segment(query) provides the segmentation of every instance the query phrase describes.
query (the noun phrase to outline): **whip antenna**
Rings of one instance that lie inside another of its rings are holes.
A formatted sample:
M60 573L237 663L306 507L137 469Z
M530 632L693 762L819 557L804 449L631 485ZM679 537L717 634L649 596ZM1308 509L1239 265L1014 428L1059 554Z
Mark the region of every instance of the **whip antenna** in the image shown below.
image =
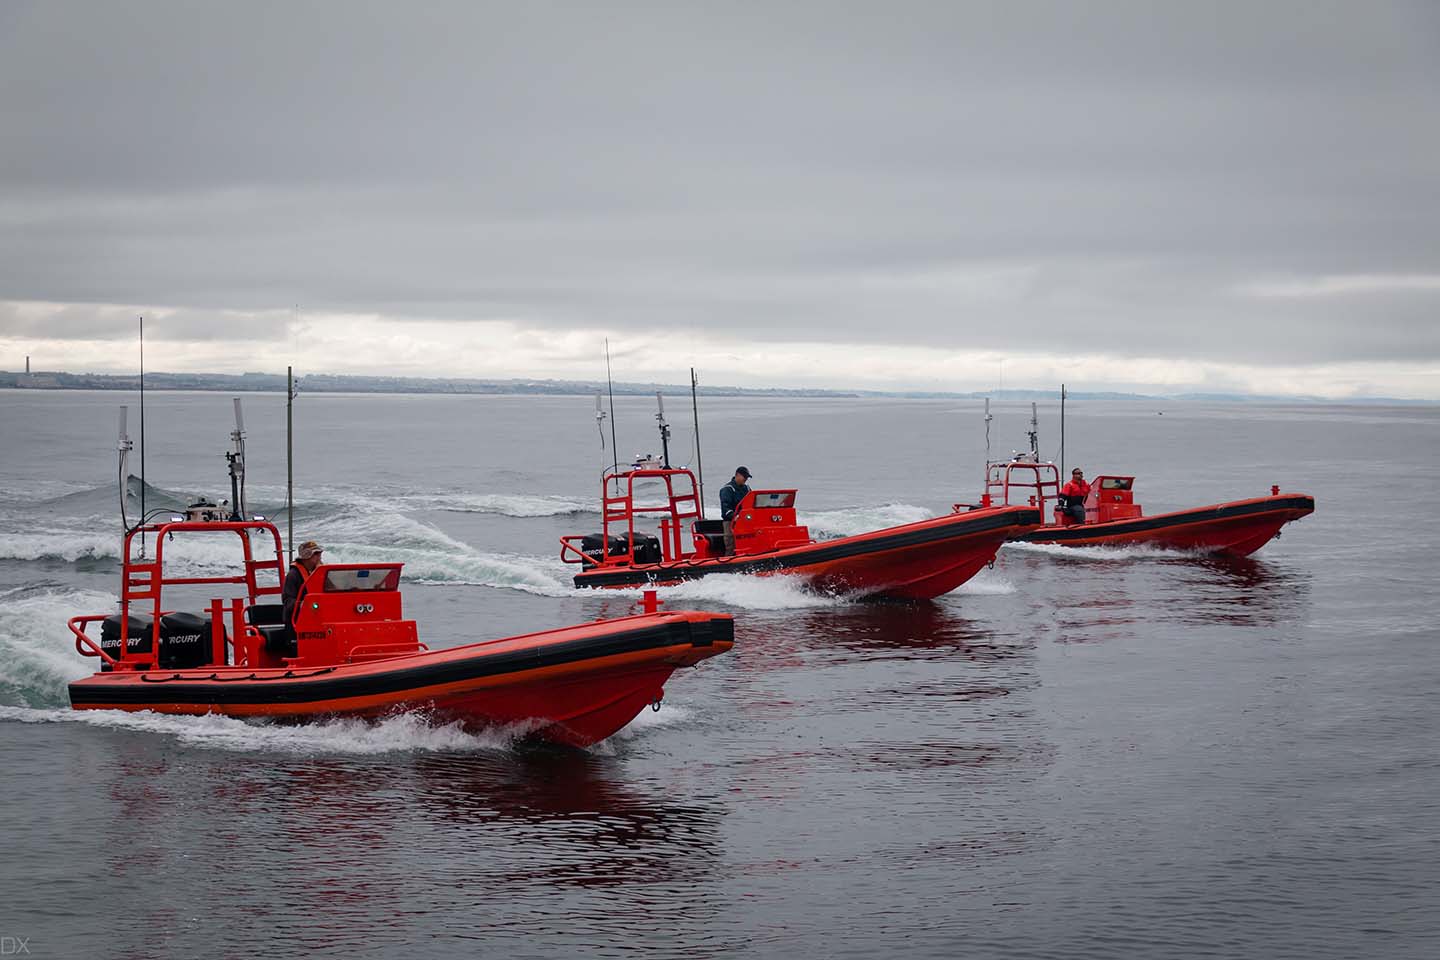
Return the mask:
M990 412L990 400L987 396L984 401L985 405L984 421L985 427L985 437L986 459L987 465L991 460L991 452L990 427L993 417Z
M607 418L607 414L602 408L602 394L598 390L595 395L595 419L602 452L601 475L603 480L605 473L603 459L603 455L606 449L604 423ZM602 491L604 486L602 482Z
M1065 453L1065 403L1067 394L1065 385L1062 382L1060 396L1060 451L1059 476L1064 477Z
M607 386L609 394L609 416L611 433L612 473L618 474L618 450L615 433L614 400L613 382L611 371L610 349L609 349L608 336L605 340L605 345L607 372ZM619 481L617 476L615 480L617 491L619 488Z
M1038 453L1038 405L1032 400L1032 417L1028 434L1030 445L1031 459L1038 463L1039 458Z
M288 528L287 543L289 561L293 563L294 557L294 507L293 484L293 401L296 395L293 374L293 366L287 366L287 404L286 408L287 430L287 521Z
M120 509L122 520L122 527L128 534L129 530L126 501L128 489L128 462L129 454L133 447L133 443L127 435L127 423L128 407L122 404L119 409L117 450L118 454L117 472L119 481Z
M662 455L664 468L668 471L671 467L668 450L668 444L671 434L670 428L665 419L663 400L663 394L658 390L656 394L657 399L658 411L655 418L657 421L662 442Z
M694 421L695 453L699 475L699 482L702 495L699 499L700 518L704 519L703 493L704 489L703 474L703 461L701 454L700 434L698 417L697 382L695 370L692 366L691 371L692 405L692 412Z
M234 450L226 453L232 489L231 514L229 519L233 522L240 522L245 519L244 502L245 462L245 434L241 401L238 397L233 399L235 422L235 429L230 435Z
M146 513L146 492L145 425L144 352L143 316L139 316L139 339L140 365L139 370L140 420L141 504L140 523L144 524ZM141 558L145 558L145 536L142 531L140 553Z

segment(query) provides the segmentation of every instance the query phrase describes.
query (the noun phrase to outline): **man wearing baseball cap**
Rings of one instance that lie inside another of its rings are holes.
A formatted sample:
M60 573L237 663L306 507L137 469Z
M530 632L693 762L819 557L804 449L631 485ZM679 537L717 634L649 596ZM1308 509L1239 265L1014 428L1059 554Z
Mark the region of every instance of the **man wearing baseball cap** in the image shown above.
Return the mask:
M736 469L733 479L721 489L719 495L722 521L724 525L724 536L726 553L730 555L734 554L734 537L731 522L740 503L750 490L747 482L751 475L747 467L741 466Z
M735 510L744 496L750 492L748 481L751 475L747 467L741 466L736 469L734 476L731 481L721 488L719 495L722 521L730 521L733 517Z
M282 595L284 623L293 628L293 613L304 591L305 582L322 561L323 549L316 541L310 540L301 544L297 550L297 558L292 564L285 580Z

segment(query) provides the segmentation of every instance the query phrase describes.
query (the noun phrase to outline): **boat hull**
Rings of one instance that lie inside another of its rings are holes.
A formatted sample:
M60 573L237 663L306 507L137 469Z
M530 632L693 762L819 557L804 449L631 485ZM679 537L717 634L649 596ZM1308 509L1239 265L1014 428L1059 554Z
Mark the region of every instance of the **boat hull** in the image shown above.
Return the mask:
M933 599L962 585L993 559L1002 542L1019 537L1038 526L1041 517L1037 508L1016 506L992 508L951 515L836 540L822 541L746 556L645 564L605 564L587 569L574 577L575 586L617 588L676 583L716 575L796 575L821 588L852 593L862 597L913 600Z
M1313 513L1315 506L1314 497L1301 494L1282 494L1274 496L1210 505L1148 517L1069 526L1047 525L1017 538L1025 542L1077 547L1147 545L1178 550L1218 553L1234 556L1248 556L1277 536L1284 525Z
M733 644L733 621L729 616L694 612L672 612L605 621L525 636L356 664L254 670L234 667L98 673L69 685L72 705L76 710L101 709L302 721L341 716L375 718L405 710L425 710L442 721L457 720L471 728L506 727L543 739L574 746L587 746L609 737L661 696L672 671L727 651Z

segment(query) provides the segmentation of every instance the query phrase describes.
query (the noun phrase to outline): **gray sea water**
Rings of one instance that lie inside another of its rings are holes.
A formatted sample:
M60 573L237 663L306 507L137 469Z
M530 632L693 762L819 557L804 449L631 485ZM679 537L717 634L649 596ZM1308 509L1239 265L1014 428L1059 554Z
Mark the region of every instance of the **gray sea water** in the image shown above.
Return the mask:
M1067 423L1067 459L1096 472L1133 472L1147 513L1267 493L1271 484L1315 495L1319 509L1246 562L1152 552L1006 546L993 569L931 605L871 605L810 593L785 579L702 582L661 592L669 606L728 610L737 616L736 649L671 679L664 706L589 752L540 749L407 717L280 728L211 718L70 713L65 683L92 670L66 639L69 615L113 610L118 580L119 516L113 447L117 404L136 399L113 393L0 391L0 756L4 763L0 952L41 957L605 957L1426 958L1440 955L1440 602L1436 595L1440 412L1433 408L1072 403ZM297 538L322 540L331 560L405 560L407 606L432 648L629 612L639 594L575 592L556 554L559 535L593 530L602 453L589 398L302 395L297 404ZM930 516L978 495L985 450L979 403L955 401L704 399L700 416L710 497L739 462L763 485L799 487L802 520L829 536ZM227 494L224 467L231 399L215 393L147 396L149 503ZM251 510L281 516L285 467L283 397L246 396ZM659 451L649 401L618 399L621 454ZM1028 404L996 404L995 453L1023 446ZM695 460L688 410L672 398L675 461ZM1042 453L1057 452L1054 406L1042 408ZM184 562L211 566L224 558L200 551Z

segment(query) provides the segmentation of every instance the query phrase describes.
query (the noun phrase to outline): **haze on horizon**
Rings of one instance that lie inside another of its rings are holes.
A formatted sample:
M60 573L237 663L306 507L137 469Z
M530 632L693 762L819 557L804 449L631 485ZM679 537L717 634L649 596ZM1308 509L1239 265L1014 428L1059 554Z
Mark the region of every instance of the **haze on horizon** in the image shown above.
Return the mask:
M717 5L424 3L60 4L11 0L0 16L0 366L122 373L134 369L135 316L146 315L147 367L176 371L284 370L424 376L602 378L607 336L618 380L680 382L693 364L711 384L964 391L999 386L1099 390L1440 397L1440 6L1428 3L961 3Z

